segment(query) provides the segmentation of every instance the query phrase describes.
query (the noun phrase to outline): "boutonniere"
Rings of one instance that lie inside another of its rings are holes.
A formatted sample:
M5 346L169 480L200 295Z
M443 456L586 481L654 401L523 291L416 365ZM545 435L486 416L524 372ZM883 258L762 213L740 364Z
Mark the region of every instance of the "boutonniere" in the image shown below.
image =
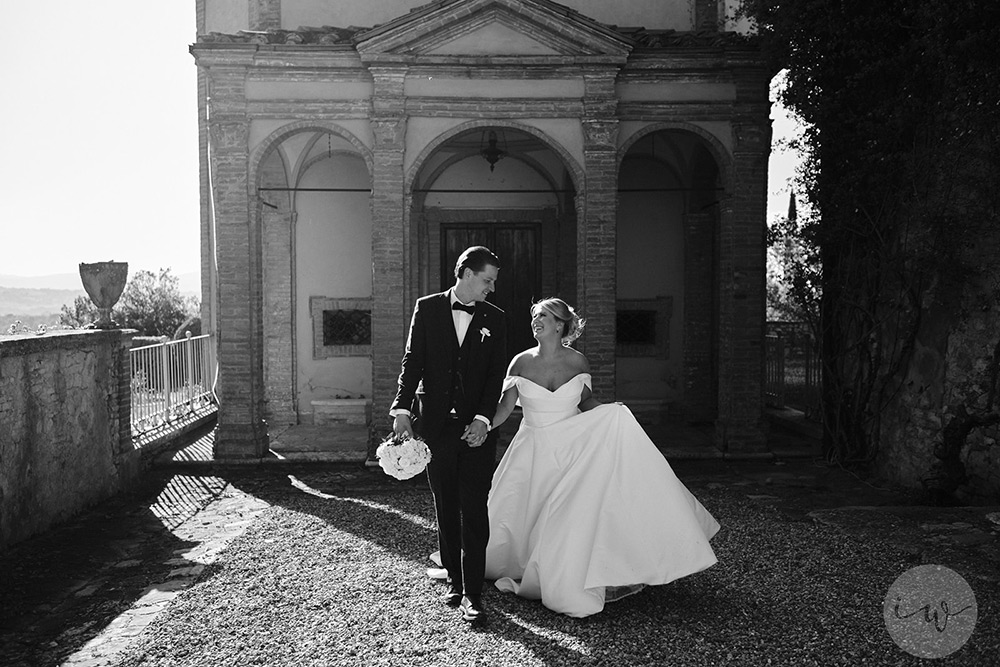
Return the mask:
M481 344L485 339L485 338L490 336L491 334L488 328L484 327L482 328L481 328L479 333L481 334Z

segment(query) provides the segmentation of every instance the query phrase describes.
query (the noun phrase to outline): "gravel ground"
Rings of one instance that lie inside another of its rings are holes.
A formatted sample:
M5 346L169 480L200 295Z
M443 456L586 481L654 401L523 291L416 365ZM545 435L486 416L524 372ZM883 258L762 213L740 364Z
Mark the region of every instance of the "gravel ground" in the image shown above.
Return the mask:
M333 666L338 665L796 665L914 665L927 663L900 650L889 638L882 620L883 599L895 578L918 563L920 557L873 537L859 538L832 526L793 520L771 507L725 487L692 489L723 526L713 543L720 563L704 572L664 586L650 588L607 607L603 613L581 620L551 613L540 604L490 589L484 599L491 621L482 631L467 628L456 611L437 601L444 588L426 578L427 554L434 549L433 510L429 493L419 486L402 484L391 490L288 492L266 498L272 505L132 645L118 664L127 667L173 667L203 665ZM979 612L976 630L963 649L935 663L945 665L995 665L1000 651L999 592L994 582L972 580Z

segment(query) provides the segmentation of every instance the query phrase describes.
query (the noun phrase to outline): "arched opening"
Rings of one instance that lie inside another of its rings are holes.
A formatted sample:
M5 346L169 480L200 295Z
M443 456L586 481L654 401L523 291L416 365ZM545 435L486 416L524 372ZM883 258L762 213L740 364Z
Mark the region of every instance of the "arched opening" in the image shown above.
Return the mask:
M292 129L272 139L260 159L257 173L259 212L261 221L265 396L265 414L271 424L313 423L316 405L334 399L370 397L372 392L371 342L371 299L372 295L371 246L372 224L370 203L371 179L366 157L353 137L340 135L332 128L308 126Z
M558 295L574 302L577 283L576 267L577 229L574 179L563 158L548 142L523 128L496 125L481 125L460 131L437 144L422 161L412 182L412 206L410 220L414 235L415 293L420 294L444 290L454 283L453 267L460 252L470 245L485 245L495 252L503 264L496 292L490 299L507 313L509 350L512 355L535 344L530 331L530 305L542 297Z
M720 167L703 137L684 129L657 129L635 140L625 153L620 164L617 227L618 266L617 277L616 358L617 396L645 416L647 422L712 422L718 414L718 348L717 317L718 295L718 230L721 218L722 178Z

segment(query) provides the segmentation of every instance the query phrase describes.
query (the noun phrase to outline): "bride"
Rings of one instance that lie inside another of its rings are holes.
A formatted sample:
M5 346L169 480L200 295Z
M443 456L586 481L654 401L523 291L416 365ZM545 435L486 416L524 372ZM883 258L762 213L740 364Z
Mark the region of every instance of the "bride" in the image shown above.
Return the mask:
M499 589L542 602L549 610L581 618L602 611L606 602L640 590L643 585L661 585L707 568L717 562L709 541L720 525L683 485L625 405L600 403L592 395L588 360L568 345L581 334L584 323L566 302L552 297L532 306L532 330L538 345L515 356L510 364L492 429L505 422L518 402L523 408L523 421L494 474L489 501L490 536L486 558L486 575Z

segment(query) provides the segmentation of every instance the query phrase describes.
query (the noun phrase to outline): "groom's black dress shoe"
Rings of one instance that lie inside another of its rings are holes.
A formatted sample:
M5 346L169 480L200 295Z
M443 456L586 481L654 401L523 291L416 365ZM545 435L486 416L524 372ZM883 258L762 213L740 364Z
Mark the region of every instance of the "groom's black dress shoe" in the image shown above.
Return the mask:
M487 616L482 604L480 595L471 595L462 598L460 606L462 613L463 620L470 623L474 627L480 627L485 625Z

